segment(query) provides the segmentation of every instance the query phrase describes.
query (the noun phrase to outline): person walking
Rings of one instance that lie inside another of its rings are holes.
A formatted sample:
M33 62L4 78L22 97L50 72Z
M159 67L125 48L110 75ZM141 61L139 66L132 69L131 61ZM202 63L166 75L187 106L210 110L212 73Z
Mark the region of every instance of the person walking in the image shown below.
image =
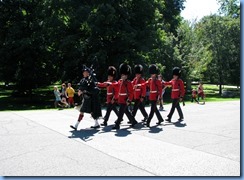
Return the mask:
M199 105L199 101L197 99L197 90L193 88L192 91L192 97L191 102L195 102L194 101L198 103Z
M145 81L143 77L142 79L143 67L143 66L139 64L137 66L136 64L134 68L135 74L136 77L135 77L132 82L134 94L134 106L132 112L132 114L135 118L138 109L140 109L141 112L144 117L145 118L141 121L146 121L148 119L148 115L145 109L144 102L146 91Z
M172 88L171 96L172 102L172 106L170 111L168 115L167 114L168 119L166 119L166 121L171 122L172 117L176 107L177 110L179 115L179 119L178 119L180 122L184 120L183 112L182 111L180 105L180 103L183 99L185 94L185 90L183 81L180 79L181 73L181 69L178 67L174 67L172 72L173 76L173 78L171 81L167 82L164 83L165 86L171 86Z
M132 101L133 99L133 87L131 83L132 82L128 80L128 77L131 73L131 67L125 63L122 63L119 68L119 73L120 71L121 78L118 82L119 91L116 99L118 99L119 109L118 119L115 122L115 124L113 128L111 129L120 129L120 124L123 119L123 116L125 113L128 118L130 123L131 123L131 127L134 127L137 123L137 122L130 112L129 113L128 107Z
M77 121L75 125L70 125L71 128L75 130L77 130L78 126L83 118L84 117L84 113L90 113L95 123L95 124L90 127L95 129L100 127L99 123L98 122L98 118L102 116L101 107L99 96L99 91L100 91L98 87L96 87L96 79L93 75L93 74L89 68L85 66L83 66L83 71L82 69L83 74L83 78L81 80L79 84L78 96L83 96L82 101L82 103L80 109L80 113Z
M203 104L205 104L205 96L204 92L203 83L201 82L199 82L198 89L198 102L199 100L200 96L203 101Z
M107 90L107 100L106 102L107 106L107 110L105 115L103 119L104 119L104 122L100 125L104 126L107 126L107 124L111 111L113 110L118 117L118 111L116 107L117 99L116 99L118 92L118 82L115 80L117 72L116 68L113 66L109 66L107 71L108 75L108 79L107 81L102 83L98 83L97 86L100 88L106 88Z
M164 121L157 107L157 101L160 101L162 96L162 85L161 81L157 79L158 69L158 68L155 64L151 64L149 68L149 74L151 74L151 78L148 79L145 84L149 87L149 99L151 104L151 108L150 113L145 125L148 127L150 127L150 123L154 115L154 113L156 114L158 121L159 122L155 123L159 125Z

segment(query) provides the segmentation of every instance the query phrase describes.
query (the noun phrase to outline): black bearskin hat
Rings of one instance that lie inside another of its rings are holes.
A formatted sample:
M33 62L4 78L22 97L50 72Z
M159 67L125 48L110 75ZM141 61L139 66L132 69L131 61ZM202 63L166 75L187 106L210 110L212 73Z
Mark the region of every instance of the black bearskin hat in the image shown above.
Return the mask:
M128 64L124 63L123 63L119 66L119 70L120 74L129 75L131 74L131 68Z
M139 64L137 64L137 66L136 64L134 68L135 74L142 74L143 72L143 66Z
M154 64L153 64L149 66L149 74L158 74L158 67Z
M180 77L181 73L181 69L178 67L174 67L173 69L173 73L172 71L173 75L176 75Z
M83 65L82 72L87 71L90 73L90 68L89 68L85 65Z
M114 66L109 66L107 72L109 76L111 76L116 77L117 70L116 69Z

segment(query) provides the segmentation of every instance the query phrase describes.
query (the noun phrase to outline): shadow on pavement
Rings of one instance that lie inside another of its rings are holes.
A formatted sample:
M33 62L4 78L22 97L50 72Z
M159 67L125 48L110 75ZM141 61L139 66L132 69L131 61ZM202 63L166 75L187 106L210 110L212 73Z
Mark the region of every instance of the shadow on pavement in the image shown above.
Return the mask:
M138 129L142 126L138 124L134 127L133 128L127 125L121 125L120 124L120 128L119 130L115 130L111 129L114 127L114 123L113 125L110 125L103 128L101 132L99 132L99 134L106 133L115 133L115 136L120 137L125 137L133 133L130 133L135 130L133 129ZM126 128L124 127L126 126Z
M184 127L188 125L184 122L174 122L176 123L172 123L177 127Z
M116 130L116 132L115 136L120 137L125 137L133 133L130 132L132 131L127 130L130 128L124 128L122 129Z
M96 133L100 134L105 133L115 133L115 136L120 137L125 137L132 134L133 131L147 130L148 131L149 129L149 133L158 133L162 131L163 131L163 129L158 127L158 125L152 126L150 128L146 128L144 129L145 126L141 123L139 123L134 126L136 127L128 127L124 128L125 125L121 125L119 130L112 130L112 127L114 127L114 125L110 125L102 128L96 129L89 129L91 128L86 129L82 129L78 131L72 130L74 131L69 131L72 133L70 137L69 135L68 138L79 138L84 141L86 142L92 140L92 138L90 138L96 134Z
M125 125L121 125L119 130L115 130L111 129L114 127L114 123L113 125L109 125L100 129L101 131L97 134L110 133L115 133L115 136L121 137L125 137L129 135L130 134L131 134L130 130L127 130L132 128L130 127L123 128L124 126Z
M143 126L143 122L139 122L141 123L138 123L132 131L138 131L145 130L143 131L147 130L148 131L149 129L149 133L158 133L162 131L163 131L163 129L158 127L163 125L162 124L160 125L156 125L148 127L147 128L144 124Z
M158 127L158 125L154 125L156 126L151 126L149 132L150 133L158 133L162 131L163 131L163 129Z
M184 122L182 122L176 121L178 122L173 122L165 124L163 125L165 126L174 125L176 127L184 127L188 125Z
M78 131L72 130L74 131L69 131L72 133L71 136L67 137L70 138L79 138L84 141L87 142L85 141L89 141L93 139L89 137L95 136L93 135L99 132L99 129L82 129Z

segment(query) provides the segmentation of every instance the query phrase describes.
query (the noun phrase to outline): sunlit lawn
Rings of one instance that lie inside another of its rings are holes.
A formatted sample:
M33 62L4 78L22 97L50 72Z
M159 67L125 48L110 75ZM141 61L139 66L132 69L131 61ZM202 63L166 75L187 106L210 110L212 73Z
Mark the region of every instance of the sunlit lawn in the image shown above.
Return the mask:
M44 88L40 88L36 90L33 91L33 95L30 97L25 97L17 96L13 94L14 87L6 87L2 85L1 87L0 85L0 111L7 110L23 110L46 109L52 109L54 108L54 104L53 85ZM223 86L224 90L226 90L231 91L235 93L235 97L233 98L224 98L220 96L219 96L218 92L219 88L215 85L209 85L204 84L204 88L206 96L206 102L218 102L240 100L240 89L234 86ZM166 104L171 103L170 95L171 91L171 89L167 89L167 91L164 96L164 101ZM191 93L189 90L185 97L185 102L190 102L191 98ZM106 96L106 90L103 90L102 93L101 98L101 102L104 104ZM194 85L196 86L192 86L192 88L196 88L198 86ZM77 103L78 99L76 96L76 101ZM56 84L60 87L62 86L58 84Z

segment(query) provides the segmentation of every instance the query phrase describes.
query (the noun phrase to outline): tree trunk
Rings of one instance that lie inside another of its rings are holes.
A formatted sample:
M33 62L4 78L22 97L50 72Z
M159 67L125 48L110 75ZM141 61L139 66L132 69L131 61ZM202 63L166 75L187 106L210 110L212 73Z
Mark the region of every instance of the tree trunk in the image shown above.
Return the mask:
M219 94L221 97L222 91L222 84L220 82L219 87Z
M221 97L222 91L222 73L220 73L219 84L219 94Z
M186 83L186 87L187 91L189 91L190 93L191 89L191 81L187 76Z

